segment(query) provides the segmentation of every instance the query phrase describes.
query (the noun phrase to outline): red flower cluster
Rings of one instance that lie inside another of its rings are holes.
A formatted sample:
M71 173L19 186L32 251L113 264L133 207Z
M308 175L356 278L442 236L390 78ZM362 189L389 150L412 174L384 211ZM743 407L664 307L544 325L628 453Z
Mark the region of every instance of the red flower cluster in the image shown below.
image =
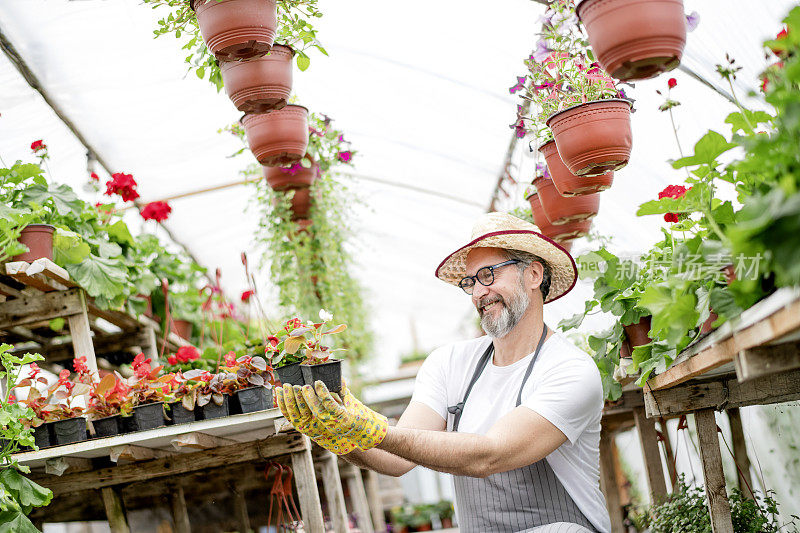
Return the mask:
M192 346L181 346L174 355L168 357L167 362L171 365L175 365L179 363L185 363L199 359L200 355L198 349Z
M291 332L294 329L302 327L302 321L298 318L294 318L287 321L285 328L287 332Z
M141 354L136 355L132 363L132 365L136 378L141 379L145 377L150 374L152 370L149 358L145 358L144 353L139 353Z
M75 371L80 374L85 374L89 372L89 369L86 363L87 357L84 356L73 359L73 367Z
M159 222L165 221L169 216L172 210L172 209L167 202L159 201L148 203L141 212L141 215L144 220L155 220Z
M226 366L231 367L235 365L236 363L236 357L234 352L230 351L224 355L224 359Z
M32 143L30 147L33 152L36 153L47 149L47 147L43 142L43 140L37 140L33 142Z
M256 291L250 290L245 290L241 295L241 301L245 303L248 303L250 299L254 296L255 292Z
M136 199L140 196L136 190L137 184L131 174L118 173L114 173L111 180L105 183L107 188L105 194L109 196L114 194L118 194L122 197L123 201L132 201Z
M669 78L667 84L668 84L668 88L671 89L677 86L677 80L674 78Z
M92 172L90 175L90 179L94 181L99 181L100 178L99 177L95 172Z
M69 380L70 372L68 369L64 369L59 373L58 382L58 386L64 386L68 392L71 392L75 385L76 384Z
M680 185L668 185L665 189L660 192L658 196L659 199L666 198L681 198L691 189ZM667 222L679 222L679 215L676 213L666 213L663 218Z

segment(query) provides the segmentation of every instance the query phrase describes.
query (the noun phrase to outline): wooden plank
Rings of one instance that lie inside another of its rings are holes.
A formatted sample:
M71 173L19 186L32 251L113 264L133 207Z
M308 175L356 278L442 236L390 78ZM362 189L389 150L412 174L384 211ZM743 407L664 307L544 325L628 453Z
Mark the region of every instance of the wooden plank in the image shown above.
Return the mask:
M186 434L180 435L171 440L171 444L176 450L189 449L196 449L203 450L235 444L237 441L227 438L210 435L199 432L192 432Z
M71 289L67 291L61 291L38 295L23 296L0 304L0 331L15 326L19 326L64 317L78 313L83 309L80 289Z
M661 502L665 499L667 494L665 480L654 422L652 419L648 419L643 407L638 407L634 409L634 416L641 446L643 456L651 503L656 503Z
M327 505L335 533L350 533L349 523L338 465L338 459L336 455L327 451L319 459L317 463L320 467L323 484Z
M750 473L750 464L743 429L741 414L739 408L731 408L726 411L728 416L731 430L734 461L737 468L737 472L738 486L743 495L752 499L753 495L752 489L753 485Z
M344 467L346 471L346 480L351 501L353 504L353 510L357 516L356 520L360 531L364 533L374 533L374 529L371 518L369 506L360 469L354 465L348 463L344 463Z
M85 489L95 489L179 475L204 469L266 459L292 453L303 448L304 444L299 433L285 436L278 436L253 442L239 443L233 445L185 454L178 454L131 464L97 469L93 471L66 475L59 477L40 475L31 476L36 482L51 489L56 496L74 491L76 486Z
M311 532L325 532L324 522L311 452L310 439L303 435L301 441L303 449L295 450L291 455L292 467L294 473L293 477L298 495L300 510L305 530Z
M771 374L793 370L800 368L800 342L791 342L775 345L760 346L744 350L737 353L734 360L737 376L740 382Z
M234 505L235 515L239 524L239 531L250 533L251 527L247 505L247 501L245 497L244 491L238 489L235 483L229 483L230 490L234 497Z
M68 325L73 346L74 353L76 357L86 357L86 363L94 380L99 380L98 369L88 315L86 310L85 295L82 291L79 293L81 300L81 308L79 312L67 316Z
M18 262L10 262L5 265L6 274L22 284L36 289L43 292L49 292L61 290L65 287L59 284L50 283L49 280L33 276L34 271L41 272L40 268L36 267L32 270L30 275L26 272L31 265L23 261Z
M88 303L88 312L92 315L103 319L125 331L131 331L136 330L139 326L139 322L134 318L124 313L116 311L100 309L91 299Z
M141 340L141 349L145 356L152 359L156 363L159 359L159 354L156 335L154 326L142 326L139 336Z
M130 533L130 529L120 495L116 489L109 487L101 489L102 498L110 528L112 533Z
M729 502L726 491L725 481L717 431L717 425L713 409L704 409L694 413L696 429L698 436L708 508L710 514L713 533L733 533L733 527Z
M675 458L669 435L667 423L665 417L659 417L659 426L661 434L663 438L662 443L664 449L670 482L670 486L673 490L677 481L677 475Z
M109 457L111 461L121 464L127 462L135 462L164 457L171 455L169 452L135 445L112 446L109 451Z
M362 470L362 477L365 477L364 482L369 506L375 531L382 532L387 530L383 508L383 504L380 491L378 476L377 472L370 470Z
M26 274L31 275L38 275L40 272L42 276L50 279L50 280L68 288L76 286L74 282L70 278L69 274L67 270L57 265L47 258L41 258L32 262L26 270Z
M701 409L712 408L717 410L752 405L764 405L800 399L800 369L784 373L769 375L742 383L732 376L723 377L716 381L689 383L663 390L646 390L644 394L646 412L648 416L680 415Z
M795 296L793 300L771 314L753 323L743 322L747 325L735 330L726 330L729 337L717 340L717 336L710 336L712 340L706 339L703 343L705 348L688 358L679 357L677 362L664 372L651 378L648 382L649 387L654 390L669 388L701 375L722 365L731 362L739 352L777 341L800 330L800 298ZM769 301L775 296L785 297L778 293L757 304L742 314L761 315L760 307L772 307L773 303Z
M606 431L601 432L599 451L600 451L600 478L601 490L604 494L611 522L611 531L617 532L625 530L623 524L623 514L621 501L620 490L616 477L612 447L614 435Z
M178 484L170 487L170 493L169 497L170 503L170 508L175 528L175 533L191 533L191 526L186 503L184 490L182 485Z
M88 459L73 457L60 457L47 460L45 467L45 473L53 475L60 476L68 470L72 472L88 471L92 469L92 462Z
M634 408L644 406L643 394L641 389L637 387L635 390L623 391L622 396L617 401L611 402L606 402L603 411L603 415L613 415L619 413L630 412Z

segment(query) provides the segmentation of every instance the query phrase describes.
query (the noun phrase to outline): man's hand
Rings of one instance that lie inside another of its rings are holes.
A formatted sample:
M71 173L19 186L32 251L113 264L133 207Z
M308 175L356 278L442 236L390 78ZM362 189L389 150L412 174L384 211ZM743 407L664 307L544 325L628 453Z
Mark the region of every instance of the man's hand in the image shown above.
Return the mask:
M332 433L317 419L313 415L300 391L300 387L294 388L289 384L284 384L282 388L277 386L275 389L277 404L282 413L298 431L308 436L322 447L338 455L343 455L354 451L357 447L353 440Z
M348 437L362 450L367 450L376 446L385 438L388 428L388 421L386 417L368 408L352 395L343 380L340 394L343 401L343 406L336 402L322 381L316 381L314 387L308 385L302 386L302 394L313 414L331 433Z

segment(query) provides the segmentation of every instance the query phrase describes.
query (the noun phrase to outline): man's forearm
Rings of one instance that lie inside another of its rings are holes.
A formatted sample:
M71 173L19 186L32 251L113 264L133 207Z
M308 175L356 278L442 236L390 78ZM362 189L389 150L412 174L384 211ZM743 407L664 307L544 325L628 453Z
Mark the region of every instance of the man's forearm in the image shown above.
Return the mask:
M359 467L370 469L382 474L391 476L398 477L406 473L418 465L414 463L384 450L374 448L366 451L357 450L345 455L341 456L341 458Z
M493 440L484 435L390 427L384 440L378 445L380 449L427 468L456 475L476 477L484 477L491 473L495 449Z

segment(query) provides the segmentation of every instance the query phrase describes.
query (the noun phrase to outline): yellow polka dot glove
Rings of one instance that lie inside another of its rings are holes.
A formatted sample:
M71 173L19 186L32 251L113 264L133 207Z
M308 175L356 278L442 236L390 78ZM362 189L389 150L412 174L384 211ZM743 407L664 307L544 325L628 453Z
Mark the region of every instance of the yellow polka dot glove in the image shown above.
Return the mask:
M351 452L356 449L356 445L351 439L334 434L319 420L314 418L313 414L300 391L299 386L295 389L289 384L284 384L283 387L276 387L275 391L277 403L281 412L297 430L309 437L322 447L338 455L343 455Z
M302 389L302 394L315 417L322 422L327 429L334 434L344 436L353 441L362 451L372 448L381 443L387 433L388 421L386 417L368 408L352 395L344 382L340 394L343 404L337 403L322 381L316 381L314 387L306 384Z

